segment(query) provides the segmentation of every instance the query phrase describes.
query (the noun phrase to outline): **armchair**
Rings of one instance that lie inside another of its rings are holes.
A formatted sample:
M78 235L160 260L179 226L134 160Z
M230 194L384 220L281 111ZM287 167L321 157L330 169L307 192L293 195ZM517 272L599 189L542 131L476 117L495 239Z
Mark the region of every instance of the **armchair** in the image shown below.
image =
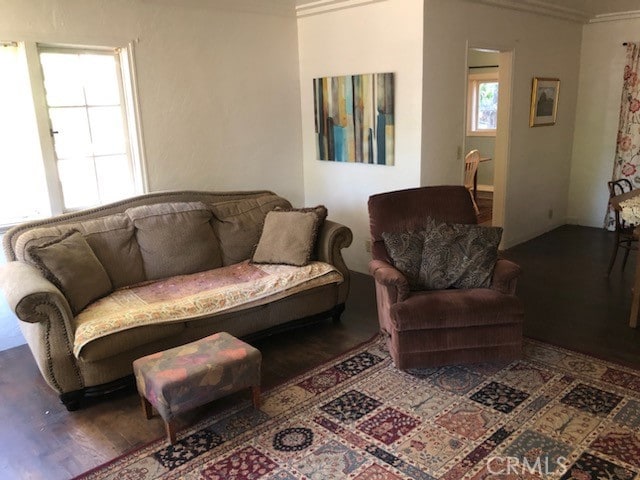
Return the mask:
M393 262L386 249L382 234L425 229L427 216L444 223L476 224L477 220L470 195L464 186L433 186L396 191L371 196L368 203L372 241L372 258L369 268L375 282L378 316L381 331L387 338L388 349L397 368L403 369L495 361L509 361L521 357L524 309L522 303L515 295L516 283L520 270L519 265L500 258L495 266L489 288L431 290L413 291L405 275L393 266Z

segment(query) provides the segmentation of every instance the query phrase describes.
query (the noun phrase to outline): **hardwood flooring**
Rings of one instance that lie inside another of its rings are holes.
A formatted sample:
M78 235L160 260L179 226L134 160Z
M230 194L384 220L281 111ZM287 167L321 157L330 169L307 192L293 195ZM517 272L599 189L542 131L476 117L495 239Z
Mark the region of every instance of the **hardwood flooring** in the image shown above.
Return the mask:
M525 335L608 359L640 367L640 331L628 328L628 319L635 254L631 256L625 273L617 263L610 279L604 277L614 236L604 230L575 226L564 226L505 252L505 256L521 264L523 271L517 292L526 305ZM0 443L0 479L68 479L164 435L163 422L158 418L147 421L142 413L137 395L132 391L122 392L107 400L96 402L69 414L42 379L27 347L21 346L0 352ZM312 326L277 335L254 343L263 353L263 377L265 389L320 364L324 361L365 341L377 332L375 296L372 278L354 272L351 293L341 323L334 323L329 320ZM238 397L229 397L182 417L183 424L194 422L234 401Z

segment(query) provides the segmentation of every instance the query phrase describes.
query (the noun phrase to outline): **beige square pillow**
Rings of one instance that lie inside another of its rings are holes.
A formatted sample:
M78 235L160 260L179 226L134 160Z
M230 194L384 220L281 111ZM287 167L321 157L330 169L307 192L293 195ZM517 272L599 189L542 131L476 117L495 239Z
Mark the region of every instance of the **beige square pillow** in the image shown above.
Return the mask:
M74 230L44 245L30 247L29 254L48 280L58 287L67 299L74 314L78 313L93 301L108 294L112 291L112 285L106 271L82 235Z
M125 213L131 218L136 229L136 237L139 244L147 280L152 280L213 269L222 266L219 246L210 222L212 214L202 202L175 202L146 205L127 209Z
M299 266L306 265L310 260L315 243L319 223L318 216L312 212L290 211L272 211L267 214L261 236L252 258L253 263L285 264Z

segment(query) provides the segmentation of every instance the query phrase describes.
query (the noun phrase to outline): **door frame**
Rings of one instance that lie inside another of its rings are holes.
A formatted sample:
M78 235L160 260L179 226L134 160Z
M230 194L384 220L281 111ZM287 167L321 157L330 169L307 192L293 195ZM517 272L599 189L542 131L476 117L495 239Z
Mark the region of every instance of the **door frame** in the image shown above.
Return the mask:
M493 209L492 214L492 225L503 227L503 239L507 238L508 224L506 215L508 203L508 167L510 156L511 118L513 86L514 56L514 49L468 41L465 56L465 75L468 75L469 67L468 53L470 49L479 49L493 51L499 53L498 79L499 83L498 114L493 163L494 173ZM464 116L463 151L466 151L466 138L467 106L465 106ZM467 82L465 78L465 101L467 96Z

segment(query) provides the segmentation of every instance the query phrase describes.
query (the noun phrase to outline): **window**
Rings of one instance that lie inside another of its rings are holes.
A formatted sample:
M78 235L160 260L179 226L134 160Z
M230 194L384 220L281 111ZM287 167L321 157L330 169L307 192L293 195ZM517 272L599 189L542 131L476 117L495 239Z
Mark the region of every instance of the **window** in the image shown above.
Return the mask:
M7 145L0 141L0 178L12 188L1 194L0 226L115 201L144 191L134 103L127 49L101 48L62 48L25 43L13 43L0 49L0 71L9 72L10 86L4 77L0 82L0 100L10 99L9 108L0 113L0 128L5 124L4 116L21 120L12 124L7 136L15 140ZM22 196L31 199L25 205ZM0 133L3 140L7 130ZM5 196L13 198L9 203Z
M467 135L472 136L495 136L496 132L497 120L498 92L499 88L497 72L486 74L470 74L468 86Z

